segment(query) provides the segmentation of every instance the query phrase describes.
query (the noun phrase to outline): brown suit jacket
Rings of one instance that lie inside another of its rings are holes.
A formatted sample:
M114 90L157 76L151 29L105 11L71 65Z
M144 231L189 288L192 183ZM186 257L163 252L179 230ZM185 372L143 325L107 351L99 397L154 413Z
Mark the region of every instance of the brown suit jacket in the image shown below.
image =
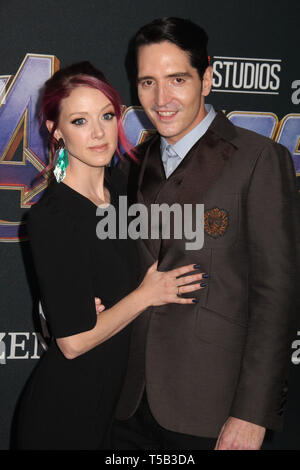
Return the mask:
M233 416L276 430L281 428L286 389L286 373L289 360L291 336L294 332L297 259L296 255L299 206L293 162L286 148L260 135L235 126L219 112L207 132L193 147L171 176L166 180L160 154L159 136L155 136L140 147L140 164L123 165L128 175L128 191L132 199L145 204L203 203L205 211L205 246L198 250L185 250L185 239L145 240L140 241L144 272L155 260L159 259L159 269L164 271L190 263L200 264L202 272L209 273L208 287L197 292L198 303L194 305L171 304L146 310L134 323L127 375L117 411L117 418L124 420L135 413L145 386L152 414L161 426L172 431L216 438L227 417Z

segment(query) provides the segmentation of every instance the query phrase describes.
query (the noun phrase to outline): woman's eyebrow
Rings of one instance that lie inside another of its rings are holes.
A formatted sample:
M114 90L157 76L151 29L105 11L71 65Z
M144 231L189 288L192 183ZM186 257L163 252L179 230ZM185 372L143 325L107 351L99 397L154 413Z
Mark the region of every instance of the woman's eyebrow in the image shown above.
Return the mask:
M70 113L69 116L70 118L72 115L83 114L90 114L86 111L75 111L77 112ZM108 102L110 103L107 103L103 108L102 107L100 111L102 111L106 109L107 107L112 106L113 106L112 103Z

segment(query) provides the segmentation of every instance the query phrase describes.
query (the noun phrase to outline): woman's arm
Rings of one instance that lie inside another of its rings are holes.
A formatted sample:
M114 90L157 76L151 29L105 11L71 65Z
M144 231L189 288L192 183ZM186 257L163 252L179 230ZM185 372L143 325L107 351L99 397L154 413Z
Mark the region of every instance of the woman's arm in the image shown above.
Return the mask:
M194 269L194 265L189 265L166 272L157 271L157 261L148 270L140 286L112 307L97 315L96 325L91 329L75 335L56 339L59 348L67 359L73 359L81 355L107 340L116 334L125 327L149 306L159 305L163 305L167 303L174 303L189 304L193 303L194 299L178 297L178 288L180 285L180 294L194 291L201 288L199 283L187 285L202 279L202 274L193 274L179 279L177 277L190 272Z

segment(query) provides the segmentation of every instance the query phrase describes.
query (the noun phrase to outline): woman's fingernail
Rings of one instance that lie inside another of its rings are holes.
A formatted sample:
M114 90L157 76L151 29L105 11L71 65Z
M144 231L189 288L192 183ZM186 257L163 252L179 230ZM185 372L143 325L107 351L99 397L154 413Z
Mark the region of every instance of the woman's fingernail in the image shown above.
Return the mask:
M193 299L192 302L194 303L198 303L198 299Z
M207 285L207 283L200 283L201 288L202 287L206 287Z
M205 272L202 276L202 278L209 278L209 275L206 273Z
M193 267L195 268L193 269L199 269L200 267L200 265L199 264L195 264Z

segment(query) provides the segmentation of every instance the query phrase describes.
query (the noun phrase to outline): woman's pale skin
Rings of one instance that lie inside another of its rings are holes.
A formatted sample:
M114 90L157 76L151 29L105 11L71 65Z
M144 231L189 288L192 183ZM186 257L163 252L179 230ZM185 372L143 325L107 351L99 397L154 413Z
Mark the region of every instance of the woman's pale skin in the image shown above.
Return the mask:
M53 136L58 140L62 138L69 155L69 164L64 181L59 184L66 184L93 202L97 206L101 204L110 202L110 193L104 186L104 175L105 167L110 161L116 149L118 140L117 121L112 103L98 90L85 86L81 86L74 89L68 97L62 100L58 125ZM178 286L180 294L191 292L201 289L200 282L203 274L192 274L179 279L178 277L194 271L194 264L185 266L166 272L157 271L157 261L148 270L140 286L109 309L105 310L99 299L95 299L97 316L95 326L90 330L74 335L56 339L58 346L67 359L73 359L85 353L108 339L120 331L148 307L153 306L158 306L170 303L191 304L194 299L178 297ZM52 130L53 122L47 121L48 130Z

